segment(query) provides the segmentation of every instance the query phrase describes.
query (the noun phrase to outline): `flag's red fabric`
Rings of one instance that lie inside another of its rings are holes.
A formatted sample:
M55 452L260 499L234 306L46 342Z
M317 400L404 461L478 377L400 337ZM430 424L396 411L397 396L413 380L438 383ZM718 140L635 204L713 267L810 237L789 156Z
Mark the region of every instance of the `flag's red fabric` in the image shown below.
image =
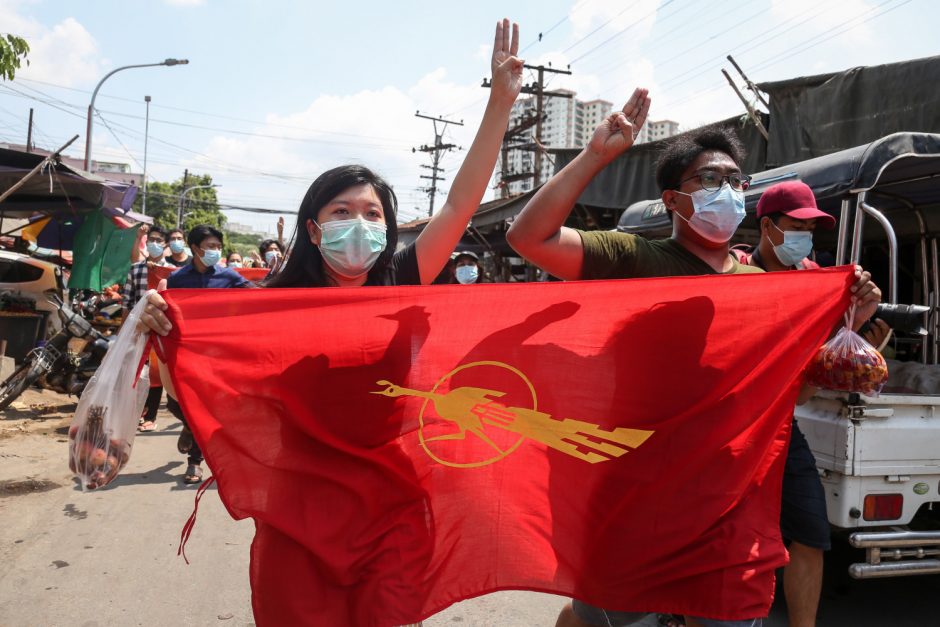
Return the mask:
M219 485L219 494L232 516L256 520L250 576L258 625L393 625L416 621L460 600L503 588L558 592L610 609L671 612L731 620L766 616L772 598L775 569L787 559L779 532L780 486L792 412L801 371L847 307L851 268L801 272L598 282L346 289L175 290L165 292L174 329L160 344L186 415Z
M174 266L156 266L148 269L148 289L157 289L159 284L160 280L168 278L178 268ZM233 268L247 280L257 282L262 280L267 276L270 271L268 268Z

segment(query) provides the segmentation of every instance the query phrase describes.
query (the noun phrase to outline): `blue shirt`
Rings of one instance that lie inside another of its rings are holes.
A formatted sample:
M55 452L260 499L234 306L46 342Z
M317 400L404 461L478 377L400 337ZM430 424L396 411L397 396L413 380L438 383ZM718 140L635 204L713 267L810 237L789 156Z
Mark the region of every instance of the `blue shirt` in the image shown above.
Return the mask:
M250 282L232 268L215 266L209 267L203 274L197 271L192 261L171 274L167 280L167 287L172 289L179 288L223 288L250 287Z

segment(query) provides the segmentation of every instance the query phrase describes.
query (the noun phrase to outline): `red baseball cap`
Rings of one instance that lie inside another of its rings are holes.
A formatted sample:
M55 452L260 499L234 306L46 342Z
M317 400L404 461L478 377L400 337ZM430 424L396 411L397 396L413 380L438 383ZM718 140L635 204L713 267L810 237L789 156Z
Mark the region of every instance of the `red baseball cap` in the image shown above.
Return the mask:
M757 209L757 219L777 213L782 213L792 218L802 220L817 219L817 224L829 229L835 228L836 222L834 217L818 209L813 191L809 186L800 181L790 181L776 184L764 191L758 202Z

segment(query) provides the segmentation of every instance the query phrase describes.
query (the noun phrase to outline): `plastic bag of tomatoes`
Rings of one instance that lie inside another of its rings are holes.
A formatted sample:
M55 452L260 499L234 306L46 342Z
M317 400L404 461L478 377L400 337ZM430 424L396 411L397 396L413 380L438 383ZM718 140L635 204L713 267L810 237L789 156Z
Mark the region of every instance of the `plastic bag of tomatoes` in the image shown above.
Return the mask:
M112 482L129 459L138 423L149 389L148 369L144 367L138 379L137 374L148 340L148 334L137 331L137 321L148 299L144 297L135 307L114 342L110 346L101 364L83 392L69 430L69 468L78 477L83 489L96 489Z
M835 336L823 345L810 362L806 375L806 382L810 385L821 388L833 390L860 393L869 396L877 396L888 379L888 368L883 356L863 338L852 330L853 309L846 319L846 326L840 329Z

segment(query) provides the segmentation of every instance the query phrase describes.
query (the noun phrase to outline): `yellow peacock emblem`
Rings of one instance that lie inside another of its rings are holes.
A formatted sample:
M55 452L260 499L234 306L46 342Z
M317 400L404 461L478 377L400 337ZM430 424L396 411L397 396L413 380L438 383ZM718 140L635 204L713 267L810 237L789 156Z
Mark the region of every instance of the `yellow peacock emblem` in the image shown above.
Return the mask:
M409 396L424 399L419 418L421 425L419 437L422 448L437 462L454 467L477 467L496 462L515 450L526 439L538 441L553 449L590 463L597 463L618 458L641 445L652 435L653 431L625 428L604 429L595 424L570 418L556 419L549 414L538 410L535 390L528 378L516 368L500 362L486 361L466 364L447 374L429 391L406 388L385 380L376 382L385 389L370 393L393 398ZM499 400L505 396L505 392L486 388L463 386L453 388L443 393L437 391L444 383L456 374L467 369L482 366L502 368L514 374L524 382L532 398L532 408L507 405ZM470 434L484 443L494 453L466 463L444 458L429 447L429 443L451 440L466 440ZM425 412L432 403L436 414L457 429L455 431L430 437L425 436ZM516 435L510 443L498 443L486 433L493 428Z

